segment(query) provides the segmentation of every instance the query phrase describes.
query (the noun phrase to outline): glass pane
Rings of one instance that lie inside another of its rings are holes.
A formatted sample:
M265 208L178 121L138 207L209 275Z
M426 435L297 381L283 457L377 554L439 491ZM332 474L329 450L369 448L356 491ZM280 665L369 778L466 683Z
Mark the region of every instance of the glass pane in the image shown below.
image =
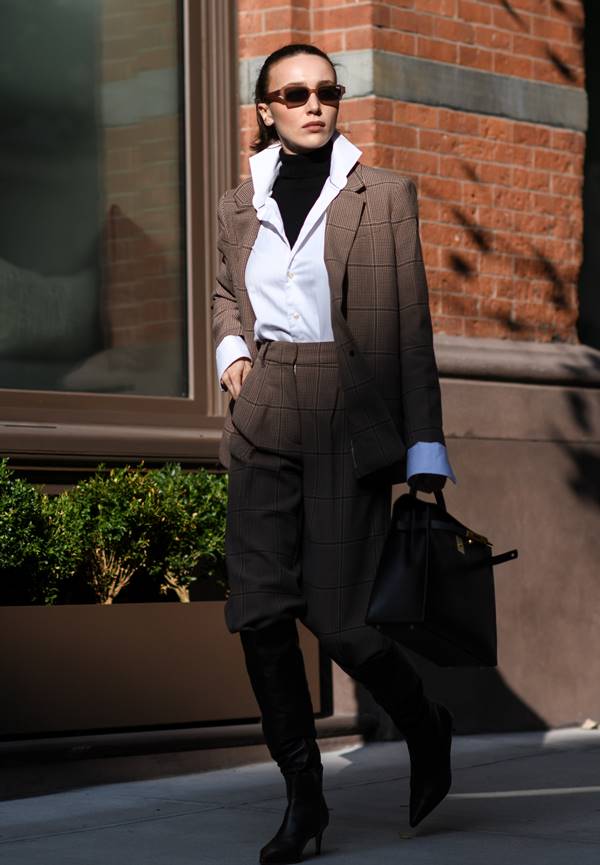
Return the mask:
M185 295L185 254L180 25L180 0L1 0L0 58L0 387L187 396L187 345Z

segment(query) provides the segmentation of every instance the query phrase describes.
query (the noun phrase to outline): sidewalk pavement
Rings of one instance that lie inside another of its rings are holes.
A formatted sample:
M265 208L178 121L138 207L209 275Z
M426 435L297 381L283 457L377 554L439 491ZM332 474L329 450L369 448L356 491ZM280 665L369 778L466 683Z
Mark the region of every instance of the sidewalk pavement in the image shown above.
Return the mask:
M314 857L314 840L307 844L304 857L315 862L348 865L471 865L586 865L600 862L600 731L569 728L547 732L454 737L453 746L453 785L449 796L413 831L408 824L408 758L405 742L380 742L323 752L325 796L330 810L330 825L324 832L321 859ZM5 865L250 865L258 862L258 850L277 830L286 805L283 780L274 763L260 763L237 768L99 786L0 802L0 864Z

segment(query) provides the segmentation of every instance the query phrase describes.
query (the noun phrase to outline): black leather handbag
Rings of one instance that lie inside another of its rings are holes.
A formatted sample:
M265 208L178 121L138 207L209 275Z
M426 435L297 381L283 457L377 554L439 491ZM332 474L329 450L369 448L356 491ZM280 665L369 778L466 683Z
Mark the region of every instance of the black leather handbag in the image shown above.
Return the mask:
M366 621L396 641L441 666L448 667L493 667L497 665L497 634L493 566L516 558L519 552L515 549L492 556L491 544L485 537L469 529L447 511L442 491L435 492L436 503L416 497L416 489L397 498L393 510L392 521L370 597Z

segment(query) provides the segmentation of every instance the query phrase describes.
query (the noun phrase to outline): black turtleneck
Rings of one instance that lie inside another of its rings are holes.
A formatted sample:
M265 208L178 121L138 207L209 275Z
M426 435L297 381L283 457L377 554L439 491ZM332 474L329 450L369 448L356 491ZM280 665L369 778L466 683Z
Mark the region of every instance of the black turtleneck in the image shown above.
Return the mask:
M280 154L281 167L272 189L271 195L277 203L281 212L285 230L290 246L293 247L308 213L319 196L326 179L329 175L333 142L331 138L325 145L308 153L288 154L281 149Z

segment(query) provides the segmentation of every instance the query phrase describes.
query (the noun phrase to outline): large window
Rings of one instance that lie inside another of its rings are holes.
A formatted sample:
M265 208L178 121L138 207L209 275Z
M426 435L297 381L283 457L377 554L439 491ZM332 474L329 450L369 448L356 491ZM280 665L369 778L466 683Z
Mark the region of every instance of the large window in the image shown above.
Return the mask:
M206 449L194 449L204 428L213 444L218 440L222 402L215 383L209 322L210 297L216 262L216 198L237 180L237 94L234 57L235 1L225 0L2 0L0 35L0 439L2 451L134 456L206 456ZM18 427L54 430L20 446L14 431Z
M70 0L4 0L2 11L2 53L0 91L0 387L122 393L187 395L185 312L185 248L182 221L183 182L179 0Z

